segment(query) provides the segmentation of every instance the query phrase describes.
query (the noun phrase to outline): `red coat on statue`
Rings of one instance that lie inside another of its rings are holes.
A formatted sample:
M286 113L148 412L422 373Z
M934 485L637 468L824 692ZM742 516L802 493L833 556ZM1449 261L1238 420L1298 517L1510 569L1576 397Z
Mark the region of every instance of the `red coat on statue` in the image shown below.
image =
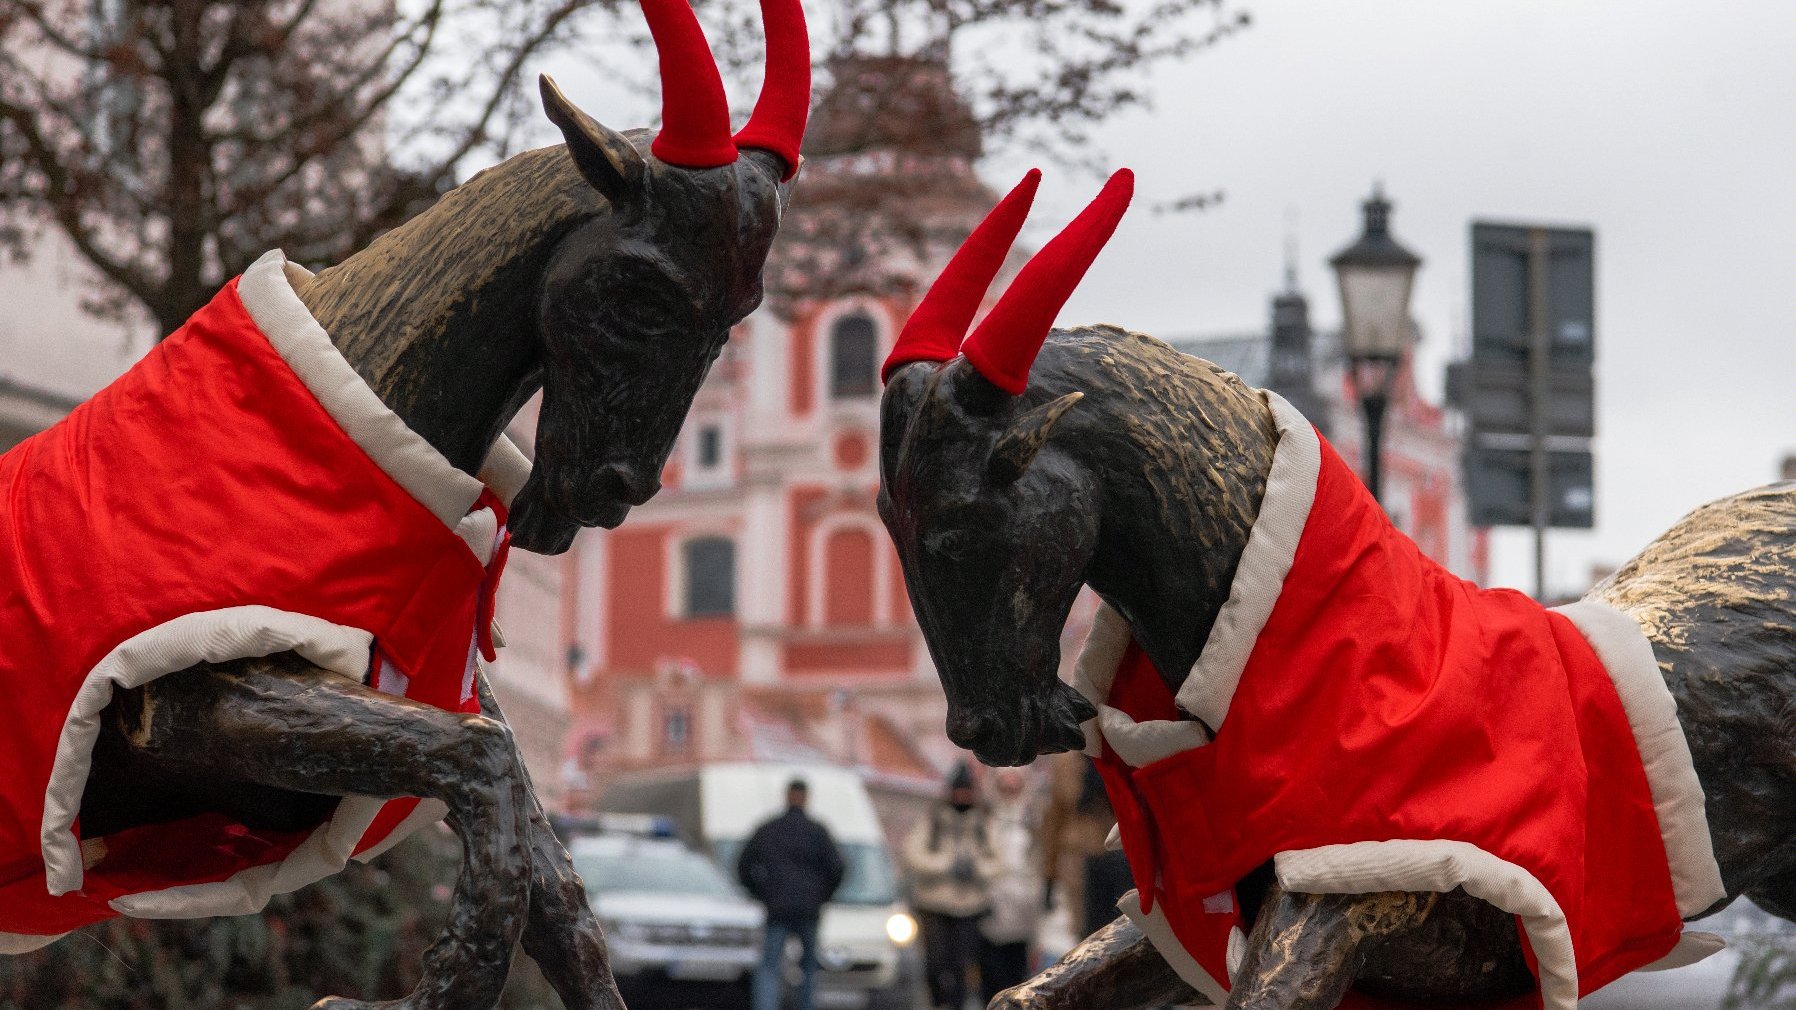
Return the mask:
M341 868L350 856L368 857L443 813L440 804L346 797L326 822L307 832L256 832L212 814L83 840L76 822L101 713L115 692L191 666L292 650L330 671L449 710L478 711L473 684L478 650L490 653L489 610L506 551L503 504L527 476L528 463L503 440L479 480L458 471L378 400L311 317L291 287L305 272L270 252L126 374L59 424L0 456L0 680L9 701L0 719L0 954L33 949L68 931L116 915L175 917L241 914Z
M1689 963L1719 948L1716 937L1682 931L1682 918L1700 913L1724 896L1687 747L1649 643L1630 617L1589 601L1550 611L1514 591L1479 589L1440 568L1397 531L1349 468L1292 407L1266 393L1281 435L1264 501L1210 640L1175 697L1113 609L1102 608L1079 661L1076 684L1101 710L1086 726L1089 749L1105 779L1137 888L1120 903L1184 978L1220 1006L1244 946L1234 885L1269 860L1285 888L1300 892L1446 891L1458 886L1514 915L1546 1009L1572 1010L1578 998L1633 970ZM1347 1006L1376 1007L1378 1002L1353 994Z

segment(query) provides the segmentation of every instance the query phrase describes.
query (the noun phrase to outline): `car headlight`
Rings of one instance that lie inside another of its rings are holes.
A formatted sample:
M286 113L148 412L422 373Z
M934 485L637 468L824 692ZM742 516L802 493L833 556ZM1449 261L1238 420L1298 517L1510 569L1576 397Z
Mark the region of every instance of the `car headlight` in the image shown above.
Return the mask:
M916 920L908 914L900 912L889 917L886 923L886 932L888 937L896 946L907 946L914 941L918 933L918 925Z

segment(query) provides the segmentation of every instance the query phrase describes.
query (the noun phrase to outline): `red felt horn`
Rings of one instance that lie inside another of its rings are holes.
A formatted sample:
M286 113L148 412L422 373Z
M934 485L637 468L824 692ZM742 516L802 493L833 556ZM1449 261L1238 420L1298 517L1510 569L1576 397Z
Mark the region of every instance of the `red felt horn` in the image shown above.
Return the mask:
M721 76L702 30L687 0L640 0L658 52L663 92L663 124L651 147L656 157L669 164L690 168L709 168L732 164L737 158L737 148L731 137L728 105Z
M1116 172L1089 206L1028 262L985 319L960 349L984 378L1014 396L1023 393L1031 367L1056 316L1116 228L1133 194L1133 173L1126 168Z
M750 119L734 138L737 147L762 149L777 154L787 165L786 181L796 174L810 106L811 88L811 66L808 33L801 3L797 0L761 0L767 54L763 85Z
M881 371L882 383L900 366L917 361L947 361L954 358L989 287L1000 270L1028 214L1042 176L1039 170L1033 168L1013 190L993 208L963 243L910 316Z

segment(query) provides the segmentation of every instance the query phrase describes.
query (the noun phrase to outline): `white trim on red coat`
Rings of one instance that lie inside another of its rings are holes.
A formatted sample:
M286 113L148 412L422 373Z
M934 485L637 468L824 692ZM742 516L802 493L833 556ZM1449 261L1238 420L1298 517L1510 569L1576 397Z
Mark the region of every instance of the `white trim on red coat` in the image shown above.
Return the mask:
M494 492L509 509L516 498L529 478L532 468L532 462L506 435L501 435L490 451L477 476L479 481Z
M118 690L134 688L202 662L219 663L292 651L327 671L361 682L368 674L371 632L260 605L188 614L142 632L118 646L87 674L64 722L46 795L40 842L48 891L57 896L80 890L84 877L81 849L73 829L88 776L101 713ZM484 565L496 551L499 528L491 509L472 510L483 486L489 486L508 506L530 475L530 460L504 435L491 449L478 479L461 472L390 410L340 353L293 289L313 275L276 250L263 255L238 280L238 296L259 330L336 423L383 471L457 534ZM110 904L119 913L144 918L186 918L246 914L260 910L273 894L289 892L340 871L387 801L368 797L346 797L327 820L282 862L249 868L223 881L174 887L119 897ZM441 819L447 808L428 799L359 859L371 859L418 828ZM0 933L0 954L22 953L51 943L56 937Z
M81 889L84 873L80 846L73 829L91 766L92 750L100 729L100 716L117 690L139 687L160 677L205 662L215 663L292 651L325 670L359 681L366 674L373 635L366 631L264 606L244 606L181 616L136 635L113 650L86 676L65 720L47 789L40 841L48 891L56 896ZM333 822L352 815L340 805Z
M1311 424L1280 395L1262 390L1279 436L1266 492L1224 604L1201 653L1175 697L1180 709L1197 720L1139 722L1104 703L1132 634L1126 620L1108 605L1101 606L1075 667L1073 685L1098 707L1098 715L1084 724L1088 755L1099 756L1103 742L1135 768L1210 742L1209 730L1221 726L1246 663L1281 593L1312 508L1321 464L1320 440ZM1521 919L1536 957L1544 1010L1574 1010L1578 993L1576 963L1567 922L1554 897L1529 871L1468 843L1435 838L1352 843L1275 854L1275 868L1282 886L1304 893L1364 893L1389 890L1446 891L1458 886ZM1645 766L1667 853L1680 915L1693 916L1725 897L1706 824L1703 799L1672 698L1657 670L1650 643L1636 622L1600 602L1589 600L1561 609L1588 640L1616 684ZM1145 916L1127 895L1121 905L1183 978L1205 995L1220 987L1179 944L1158 907ZM1718 936L1685 931L1676 948L1646 971L1692 963L1721 948ZM1231 956L1227 965L1232 974L1239 960Z
M1207 998L1212 1006L1223 1007L1228 1003L1228 988L1213 978L1179 941L1164 911L1164 903L1155 903L1150 911L1143 912L1138 889L1131 889L1118 900L1117 907L1148 939L1155 949L1175 972L1194 989ZM1230 930L1224 967L1232 979L1237 972L1245 951L1245 937L1238 925Z
M1639 749L1668 857L1679 914L1687 919L1703 914L1727 894L1714 856L1706 815L1705 796L1677 715L1676 704L1665 683L1650 643L1635 619L1599 601L1586 600L1555 608L1578 628L1613 680Z
M381 469L448 526L454 527L471 509L485 482L509 505L529 474L530 462L503 434L487 458L478 479L455 469L435 447L415 432L378 397L343 356L295 291L315 275L287 259L281 250L271 250L250 266L238 281L238 295L248 313L276 351L329 414Z

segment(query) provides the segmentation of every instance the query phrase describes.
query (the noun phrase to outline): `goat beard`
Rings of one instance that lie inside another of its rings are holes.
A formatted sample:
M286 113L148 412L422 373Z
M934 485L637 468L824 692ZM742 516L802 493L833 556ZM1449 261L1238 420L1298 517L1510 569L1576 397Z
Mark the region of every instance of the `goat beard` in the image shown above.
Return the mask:
M1084 723L1097 715L1095 706L1072 686L1057 680L1042 705L1039 727L1040 737L1037 742L1038 753L1054 753L1064 750L1079 750L1085 746Z
M533 469L531 476L512 504L507 524L515 547L541 555L560 555L570 549L576 536L583 527L579 522L553 506L548 499L546 490L547 480L540 465Z
M546 385L538 421L535 458L530 477L512 504L508 525L515 547L542 555L559 555L570 549L580 529L596 525L615 528L629 511L627 502L597 501L589 486L596 474L581 471L580 462L594 460L600 455L591 448L602 441L591 418L566 408L566 404L588 402L592 399L566 393L552 377Z

